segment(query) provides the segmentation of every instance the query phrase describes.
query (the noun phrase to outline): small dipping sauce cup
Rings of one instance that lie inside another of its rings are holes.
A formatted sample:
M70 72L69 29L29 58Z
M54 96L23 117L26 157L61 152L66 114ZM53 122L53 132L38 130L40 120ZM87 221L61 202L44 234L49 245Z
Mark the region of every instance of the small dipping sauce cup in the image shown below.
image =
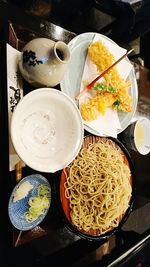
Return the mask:
M146 119L148 118L141 117L130 125L121 133L120 137L122 142L129 148L135 151L141 153L139 154L145 155L149 153L150 151L150 120Z

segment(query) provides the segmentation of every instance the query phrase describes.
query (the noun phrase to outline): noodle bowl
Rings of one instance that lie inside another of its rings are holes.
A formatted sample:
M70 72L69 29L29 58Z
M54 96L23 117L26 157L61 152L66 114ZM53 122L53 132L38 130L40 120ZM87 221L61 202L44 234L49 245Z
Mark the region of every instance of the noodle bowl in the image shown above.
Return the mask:
M131 181L131 174L128 162L123 152L117 144L110 139L107 138L95 137L90 136L85 138L84 146L76 158L64 171L65 180L64 183L64 198L68 203L68 218L71 222L80 232L95 236L103 234L117 227L129 206L132 192Z

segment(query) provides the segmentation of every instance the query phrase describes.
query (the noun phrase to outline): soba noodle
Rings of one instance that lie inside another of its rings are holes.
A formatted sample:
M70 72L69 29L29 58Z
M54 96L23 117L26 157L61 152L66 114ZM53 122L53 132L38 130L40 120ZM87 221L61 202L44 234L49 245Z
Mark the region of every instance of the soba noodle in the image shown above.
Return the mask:
M70 215L72 223L79 229L87 232L92 231L96 234L101 234L106 232L110 229L117 227L121 219L128 207L131 196L131 188L130 177L131 175L129 167L125 164L122 151L113 141L107 139L106 143L101 141L93 144L89 144L88 148L83 148L80 153L72 163L66 168L65 196L69 199L70 207Z

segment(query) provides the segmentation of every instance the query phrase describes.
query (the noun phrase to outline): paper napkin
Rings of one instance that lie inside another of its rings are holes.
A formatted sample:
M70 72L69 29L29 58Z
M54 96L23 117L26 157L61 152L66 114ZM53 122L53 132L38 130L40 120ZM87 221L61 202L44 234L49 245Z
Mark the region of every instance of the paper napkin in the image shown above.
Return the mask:
M96 120L90 121L85 121L83 120L84 125L88 126L90 128L98 133L102 136L108 136L117 137L118 128L119 129L121 129L121 125L119 119L117 111L112 109L113 108L106 108L105 114L103 115L100 114L98 118ZM95 36L92 42L98 41L102 41L104 45L108 48L110 52L114 55L115 61L120 58L120 57L126 53L126 49L123 48L115 44L111 41L105 37L102 36L98 34L95 34ZM91 62L87 55L85 62L85 64L81 81L80 91L84 90L84 86L83 81L86 80L91 81L95 79L99 74L97 71L96 65ZM124 59L116 65L116 67L118 71L122 78L126 79L128 76L130 72L133 67L131 63ZM86 92L82 97L81 95L79 102L79 106L86 100L91 98L91 92Z
M12 114L16 106L20 100L23 96L23 88L22 79L18 71L18 63L21 53L17 50L12 47L8 44L7 45L7 81L8 101L8 106L9 126L9 132L10 134L10 130L11 120ZM21 160L17 154L13 146L10 135L9 136L9 154L10 158L9 169L11 171L15 169L15 165Z

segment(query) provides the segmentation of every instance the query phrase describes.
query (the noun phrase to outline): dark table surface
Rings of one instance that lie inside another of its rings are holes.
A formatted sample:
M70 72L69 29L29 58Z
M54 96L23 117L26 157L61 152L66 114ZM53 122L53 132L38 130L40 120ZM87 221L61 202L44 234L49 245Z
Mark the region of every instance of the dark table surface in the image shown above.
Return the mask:
M26 12L21 8L16 7L0 1L0 59L0 71L1 75L0 84L1 89L0 94L0 134L1 138L0 149L1 168L0 169L0 211L1 216L0 225L0 253L3 266L9 266L14 263L17 266L59 266L59 264L67 266L149 266L150 259L148 254L150 237L150 155L143 156L129 149L135 168L136 192L133 209L128 219L120 231L110 238L102 241L88 241L79 237L67 229L62 218L59 208L59 201L58 192L60 172L53 174L46 174L47 179L49 180L52 188L52 203L50 211L43 222L37 227L31 231L21 233L12 227L8 217L8 201L12 190L16 183L16 176L15 171L9 171L9 145L7 84L6 43L21 51L24 44L33 38L40 36L44 36L56 40L62 40L67 43L78 34L82 32L93 31L108 34L108 23L106 28L106 20L110 20L107 13L101 13L100 28L95 26L94 22L87 23L87 16L89 9L85 9L83 5L79 14L79 20L73 19L70 24L64 17L65 12L59 17L59 11L47 16L47 20L33 15L31 11L27 9ZM137 109L135 116L144 116L150 119L150 70L141 65L141 58L145 62L147 67L149 67L149 57L144 52L137 57L134 53L131 58L135 68L138 86L139 97ZM148 28L147 17L145 17L146 26L140 31L138 36L134 35L135 31L129 36L124 36L124 40L115 38L116 34L114 24L111 33L111 38L125 47L133 47L136 43L133 41L138 37L138 45L140 51L142 43L142 51L148 51L147 37L149 33ZM90 13L91 19L95 19L95 12L99 12L95 6L91 6L91 2L89 1ZM29 174L33 174L35 171L27 167L23 168L23 177ZM64 27L58 36L58 25ZM80 13L86 17L83 23ZM117 23L117 19L115 16L115 23ZM119 140L122 137L118 136Z

